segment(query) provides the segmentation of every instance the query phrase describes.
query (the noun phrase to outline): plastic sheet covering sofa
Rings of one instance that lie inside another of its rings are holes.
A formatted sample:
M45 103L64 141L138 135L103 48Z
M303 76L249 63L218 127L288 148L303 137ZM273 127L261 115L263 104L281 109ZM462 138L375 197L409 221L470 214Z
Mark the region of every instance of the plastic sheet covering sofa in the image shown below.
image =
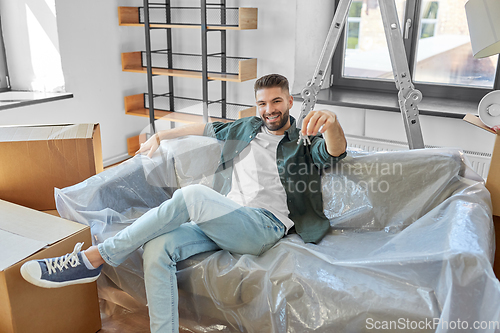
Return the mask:
M492 223L490 197L481 179L469 168L461 151L448 149L427 149L407 151L369 153L350 149L347 158L323 173L322 180L325 213L331 221L331 232L318 244L306 244L295 234L290 234L261 256L237 255L222 251L200 254L178 264L181 327L188 332L368 332L380 330L386 332L445 332L467 327L478 332L498 332L500 319L500 285L492 270L491 264L494 253L494 232ZM186 137L161 143L161 149L151 160L141 155L74 186L56 191L57 208L62 217L90 225L94 243L101 242L132 222L150 208L169 198L177 187L198 182L209 186L220 155L221 145L214 139L203 137ZM105 276L99 279L99 290L109 313L123 309L134 311L146 305L140 249L118 268L104 267Z

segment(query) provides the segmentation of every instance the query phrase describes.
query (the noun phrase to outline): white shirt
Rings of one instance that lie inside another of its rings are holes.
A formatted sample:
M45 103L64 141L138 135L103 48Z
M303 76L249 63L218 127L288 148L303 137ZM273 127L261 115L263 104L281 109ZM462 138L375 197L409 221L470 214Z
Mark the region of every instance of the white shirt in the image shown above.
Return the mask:
M275 135L269 132L266 127L262 125L261 130L243 151L233 159L232 187L227 197L231 199L242 206L267 209L272 213L284 224L287 232L295 224L288 217L289 213L287 202L286 193L279 176L276 159L276 152L278 144L284 135Z

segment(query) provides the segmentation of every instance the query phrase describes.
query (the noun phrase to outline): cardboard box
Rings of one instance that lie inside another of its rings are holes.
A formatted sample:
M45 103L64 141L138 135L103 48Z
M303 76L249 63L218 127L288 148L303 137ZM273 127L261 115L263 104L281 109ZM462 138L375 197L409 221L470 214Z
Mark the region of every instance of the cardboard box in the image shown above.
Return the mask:
M84 333L93 333L100 329L101 325L96 283L85 284L54 289L46 289L35 286L25 281L20 274L20 268L23 263L29 260L61 256L73 251L74 245L78 242L85 242L84 249L91 245L90 227L40 212L1 200L0 202L0 332L5 333L54 333L61 332Z
M40 125L18 126L0 126L0 199L15 203L38 210L48 210L55 209L54 187L62 188L76 184L102 171L103 167L99 124L71 124L67 125Z
M489 170L486 183L486 188L490 191L492 198L493 211L493 215L500 216L500 133L497 132Z
M464 120L489 132L496 135L496 137L493 151L488 174L486 182L486 187L489 191L491 195L492 204L493 208L493 215L500 216L500 132L496 132L487 126L482 122L478 116L470 114L467 114L464 118Z
M491 195L495 233L496 247L494 263L494 271L497 278L500 278L500 132L496 132L483 123L477 115L467 114L464 118L464 120L489 132L495 135L495 142L486 183L486 187L489 191Z
M497 279L500 279L500 217L498 216L493 216L493 220L495 232L495 242L496 246L493 269Z

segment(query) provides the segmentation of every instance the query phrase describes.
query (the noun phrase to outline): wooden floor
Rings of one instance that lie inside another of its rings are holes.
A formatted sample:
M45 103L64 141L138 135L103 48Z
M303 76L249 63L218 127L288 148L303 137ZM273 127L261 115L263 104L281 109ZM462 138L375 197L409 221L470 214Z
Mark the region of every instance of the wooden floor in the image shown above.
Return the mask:
M117 315L102 319L102 327L99 333L150 333L149 322L149 317L146 311L142 312L133 313ZM180 327L179 330L180 333L194 333L191 330ZM190 326L194 326L191 322Z
M132 313L126 314L114 315L110 317L102 319L102 328L98 333L150 333L149 324L149 317L146 311L142 312Z

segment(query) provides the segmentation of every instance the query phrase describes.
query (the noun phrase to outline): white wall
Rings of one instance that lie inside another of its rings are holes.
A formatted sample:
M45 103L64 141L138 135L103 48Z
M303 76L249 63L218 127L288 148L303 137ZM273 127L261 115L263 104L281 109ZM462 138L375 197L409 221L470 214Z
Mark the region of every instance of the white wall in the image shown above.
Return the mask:
M126 138L137 134L148 125L148 119L124 115L123 96L145 92L147 87L146 75L122 72L120 53L144 49L144 33L142 28L118 26L117 6L141 6L142 0L115 0L97 1L55 0L57 19L58 42L66 90L75 94L72 99L0 111L0 124L100 122L101 126L104 160L109 161L126 155ZM280 73L288 77L294 89L299 91L312 74L320 52L332 15L321 8L332 7L329 0L244 0L228 0L228 6L259 7L259 26L257 30L228 32L228 54L236 56L254 57L258 59L258 76L270 73ZM421 117L425 144L458 146L465 149L492 152L493 136L460 120L429 117ZM347 133L394 139L404 141L405 137L401 116L396 113L336 107L328 107L339 114L339 118ZM200 45L200 34L198 29L174 30L174 49L179 52L198 52ZM247 82L228 84L230 102L253 104L253 80ZM201 81L193 79L175 79L176 92L185 96L201 97ZM25 6L42 0L15 0ZM210 82L210 90L217 92L218 83ZM307 28L315 26L315 33L307 34ZM219 38L217 32L210 32L212 40ZM22 59L28 67L31 60ZM294 110L301 106L297 103ZM156 85L161 88L162 82Z
M334 1L328 0L297 0L295 49L294 78L291 90L293 94L300 93L308 81L311 80L317 64L334 15ZM326 76L324 87L326 87L329 81L330 68Z

